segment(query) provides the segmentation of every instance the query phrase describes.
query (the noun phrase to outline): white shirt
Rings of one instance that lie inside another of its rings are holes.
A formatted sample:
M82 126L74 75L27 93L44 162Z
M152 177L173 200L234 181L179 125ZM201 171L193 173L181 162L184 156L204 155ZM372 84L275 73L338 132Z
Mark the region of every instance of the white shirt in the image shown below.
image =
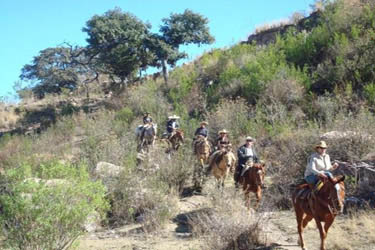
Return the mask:
M252 147L245 147L245 154L247 157L254 156L253 150Z
M306 170L305 169L305 174L304 176L306 177L310 175L317 175L323 173L326 171L330 170L332 167L329 155L327 154L321 155L318 153L313 153L309 158L309 159Z

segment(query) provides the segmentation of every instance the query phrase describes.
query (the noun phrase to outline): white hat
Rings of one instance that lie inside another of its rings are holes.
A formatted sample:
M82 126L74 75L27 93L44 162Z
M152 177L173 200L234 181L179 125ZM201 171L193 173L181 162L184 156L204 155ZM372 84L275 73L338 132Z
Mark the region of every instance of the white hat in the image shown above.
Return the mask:
M255 139L253 137L249 136L247 136L246 139L246 141L255 141Z
M325 141L321 141L314 147L317 148L327 148L327 145Z
M218 134L228 134L228 131L224 129L220 131L219 130Z
M180 117L175 115L171 115L173 116L169 116L168 119L180 119Z

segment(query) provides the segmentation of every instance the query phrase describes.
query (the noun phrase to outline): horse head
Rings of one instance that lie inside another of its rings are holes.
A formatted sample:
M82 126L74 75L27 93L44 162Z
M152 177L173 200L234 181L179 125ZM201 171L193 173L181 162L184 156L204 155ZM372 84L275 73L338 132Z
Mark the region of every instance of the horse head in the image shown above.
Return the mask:
M174 134L170 137L169 141L172 143L172 148L177 151L180 146L184 141L184 132L182 130L178 129L176 129Z
M224 160L227 167L228 168L229 168L232 173L234 170L235 165L236 161L236 158L234 154L232 153L234 152L229 151L225 150L227 151L224 151L223 156L223 160Z
M254 163L253 166L254 175L256 182L258 185L262 185L264 184L265 168L265 163Z
M345 190L344 179L345 181L345 176L337 176L339 177L332 178L328 178L324 180L324 184L322 188L319 192L319 195L321 192L321 196L326 199L331 213L337 214L338 213L342 213L344 208Z
M177 129L176 132L175 137L176 135L176 139L182 142L184 142L184 133L181 129Z

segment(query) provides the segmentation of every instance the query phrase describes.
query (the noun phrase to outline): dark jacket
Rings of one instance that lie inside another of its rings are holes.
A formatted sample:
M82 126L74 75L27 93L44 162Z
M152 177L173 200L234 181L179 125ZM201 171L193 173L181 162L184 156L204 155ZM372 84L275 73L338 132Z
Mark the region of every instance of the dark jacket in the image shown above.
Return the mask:
M208 130L204 127L201 127L197 128L194 135L196 136L199 135L203 136L207 138L208 134Z
M167 131L168 133L172 133L175 128L179 128L179 124L178 123L176 120L169 120L167 123Z
M218 137L215 141L216 146L219 147L219 145L226 145L230 144L229 138L227 137L221 138L223 137Z
M143 119L143 123L145 124L153 122L152 121L152 117L148 116L144 116Z
M238 165L240 166L246 163L251 157L247 156L246 155L246 143L239 148L237 152L238 156ZM258 159L257 154L254 148L255 147L252 147L253 153L253 158L254 162L258 162Z

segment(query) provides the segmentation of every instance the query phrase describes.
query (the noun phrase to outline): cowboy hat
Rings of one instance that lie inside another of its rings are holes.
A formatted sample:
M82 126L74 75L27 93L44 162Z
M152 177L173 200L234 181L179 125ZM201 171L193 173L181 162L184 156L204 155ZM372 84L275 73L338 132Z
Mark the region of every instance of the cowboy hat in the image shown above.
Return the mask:
M247 136L246 139L246 141L255 141L255 139L253 137L249 136Z
M314 147L317 148L327 148L327 145L325 141L321 141Z
M170 116L169 115L168 119L178 119L181 117L174 115Z
M208 125L208 123L209 122L203 121L199 124L204 125Z
M219 131L218 134L228 134L228 130L227 132L224 128L223 130Z

